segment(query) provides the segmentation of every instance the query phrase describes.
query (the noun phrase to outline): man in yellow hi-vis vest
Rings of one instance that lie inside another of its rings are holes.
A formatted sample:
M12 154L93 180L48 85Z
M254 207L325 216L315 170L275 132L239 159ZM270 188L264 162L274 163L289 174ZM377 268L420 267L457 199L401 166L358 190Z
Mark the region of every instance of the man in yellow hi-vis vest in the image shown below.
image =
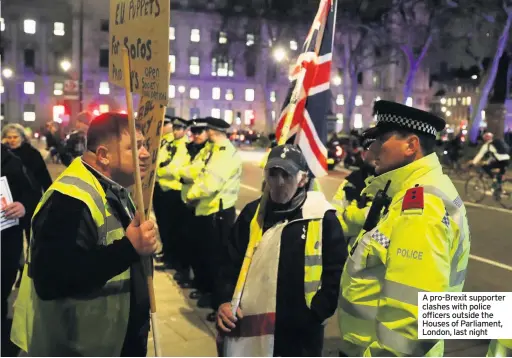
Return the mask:
M87 151L80 157L75 159L46 192L37 207L32 222L32 235L27 262L14 310L11 340L30 356L146 356L149 328L149 300L146 275L139 255L148 256L154 253L157 245L154 223L150 220L141 223L126 188L134 184L134 167L127 115L116 113L103 113L91 122L87 135ZM138 154L140 161L141 177L149 172L150 155L144 146L142 133L137 131Z
M232 231L218 289L221 302L218 312L217 324L221 334L230 333L224 340L225 353L229 356L321 356L324 337L324 323L336 310L340 276L347 253L342 231L334 209L321 192L311 190L308 165L298 146L287 144L272 148L265 169L265 179L269 188L269 196L262 225L256 221L262 207L259 199L250 203L242 210ZM237 318L232 315L231 299L250 239L258 242L248 273Z
M444 340L418 340L418 293L426 291L437 292L461 292L464 284L469 256L470 238L465 206L451 180L443 172L437 156L434 152L436 133L445 127L444 120L423 111L397 103L385 101L376 101L374 108L377 120L376 126L366 131L363 137L375 139L369 150L375 151L375 176L364 191L376 192L369 214L350 252L341 280L341 294L338 312L343 342L344 355L370 356L442 356L444 352Z
M223 256L227 238L236 216L235 207L239 192L242 170L242 163L240 155L227 137L226 130L231 126L222 119L210 117L195 120L199 123L206 123L209 140L212 144L209 156L205 161L205 166L188 191L185 198L187 205L195 207L195 217L193 221L194 232L193 238L196 242L198 264L195 272L197 288L203 295L199 298L198 306L216 308L218 304L212 295L215 282ZM214 321L214 314L209 314L208 318Z
M174 168L182 166L188 161L188 155L186 147L188 140L186 133L188 122L182 118L176 117L172 117L173 133L174 138L171 142L167 143L166 148L159 153L159 162L157 172L157 177L162 193L162 205L165 209L164 225L160 233L163 247L164 261L169 268L173 268L179 271L183 268L180 261L180 254L177 248L177 242L181 239L182 225L183 225L181 212L185 209L181 199L181 192L182 184L179 179L174 176Z

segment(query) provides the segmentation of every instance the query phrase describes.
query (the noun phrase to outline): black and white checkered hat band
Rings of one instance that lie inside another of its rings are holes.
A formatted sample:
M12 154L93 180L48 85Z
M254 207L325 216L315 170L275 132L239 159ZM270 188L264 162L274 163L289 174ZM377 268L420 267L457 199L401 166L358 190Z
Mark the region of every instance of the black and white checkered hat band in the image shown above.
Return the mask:
M421 122L416 121L409 118L400 116L395 114L391 114L383 113L385 114L377 113L377 122L397 124L397 125L414 130L426 133L431 135L436 136L437 132L434 126L427 123Z

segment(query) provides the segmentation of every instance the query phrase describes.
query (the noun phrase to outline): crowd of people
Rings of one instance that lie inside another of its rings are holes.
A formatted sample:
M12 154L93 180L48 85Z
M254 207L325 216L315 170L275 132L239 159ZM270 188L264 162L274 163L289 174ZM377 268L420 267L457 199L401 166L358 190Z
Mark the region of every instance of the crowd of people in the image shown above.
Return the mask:
M4 127L2 146L2 171L11 186L14 202L3 209L5 217L20 219L21 224L2 231L2 295L2 351L9 340L26 353L38 356L146 356L150 322L147 275L152 269L152 256L165 268L176 270L174 277L181 287L196 289L189 295L199 306L212 308L206 319L216 323L219 356L322 356L325 322L337 311L342 345L339 356L443 356L443 340L418 340L418 292L458 292L463 291L470 248L470 235L465 206L450 178L444 174L436 152L436 134L446 126L444 120L433 115L395 102L377 101L374 108L378 124L362 134L361 166L344 179L333 199L326 197L310 171L304 155L298 145L274 143L262 165L264 171L261 197L245 206L237 217L235 210L242 174L242 159L226 134L230 125L221 119L210 117L187 120L166 113L158 159L153 204L156 221L140 218L128 190L136 181L127 115L107 112L94 118L85 116L67 150L53 143L59 155L69 153L63 173L52 183L41 155L25 141L20 126ZM29 245L11 329L7 326L7 296L17 276L23 231L28 230ZM141 178L149 174L151 160L142 131L135 131ZM488 356L512 355L512 340L492 340ZM242 292L236 288L244 260L251 260ZM402 251L422 253L416 256L400 255ZM255 247L254 253L248 255L248 247ZM11 246L4 252L6 239ZM238 294L239 306L232 298Z

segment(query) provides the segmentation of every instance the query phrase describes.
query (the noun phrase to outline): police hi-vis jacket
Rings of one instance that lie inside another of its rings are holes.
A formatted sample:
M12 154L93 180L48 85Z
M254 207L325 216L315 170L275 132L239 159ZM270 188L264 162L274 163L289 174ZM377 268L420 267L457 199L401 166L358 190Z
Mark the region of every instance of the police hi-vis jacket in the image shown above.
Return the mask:
M189 155L186 146L188 142L188 138L184 135L182 138L176 139L167 144L167 148L160 158L157 171L157 177L160 185L164 191L170 190L182 190L182 185L178 173L178 169L189 162Z
M382 190L390 179L391 183L387 193L392 199L390 206L373 230L361 231L351 251L342 275L340 301L338 315L345 353L368 356L442 356L444 352L444 340L418 340L418 292L460 292L463 288L469 256L470 237L465 207L452 182L442 171L437 155L431 154L408 165L373 178L364 192Z
M187 203L198 201L195 214L198 216L205 216L213 214L222 209L228 209L234 206L238 197L242 170L242 163L241 158L233 144L227 138L219 143L213 143L211 150L211 157L207 159L207 163L188 192L186 198ZM222 207L221 209L220 205L222 199Z

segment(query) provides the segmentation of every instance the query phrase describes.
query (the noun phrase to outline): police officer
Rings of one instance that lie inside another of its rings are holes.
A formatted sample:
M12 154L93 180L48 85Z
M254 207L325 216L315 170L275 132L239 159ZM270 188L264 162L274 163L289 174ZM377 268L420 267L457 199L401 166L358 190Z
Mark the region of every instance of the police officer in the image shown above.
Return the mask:
M226 134L229 124L221 119L208 117L197 121L206 123L208 138L212 144L209 156L205 161L205 166L188 191L185 198L187 205L195 207L195 215L193 228L194 232L193 238L194 244L198 251L194 256L197 262L195 272L197 288L203 294L198 302L198 306L217 308L218 304L212 294L223 254L230 229L234 222L236 214L235 207L239 192L242 169L242 162L240 156ZM208 316L208 320L215 320L215 312Z
M64 148L66 152L62 155L68 157L64 161L67 166L69 163L65 161L70 161L77 157L82 155L86 148L86 133L89 127L89 124L93 117L90 112L84 111L78 114L76 118L75 125L75 130L69 134Z
M189 139L186 135L187 121L178 117L173 117L171 121L173 128L173 140L166 144L166 148L161 157L161 161L157 170L157 175L163 193L162 197L165 208L164 225L161 231L161 238L163 247L164 259L165 264L170 268L181 269L179 255L177 251L176 243L180 239L182 228L181 213L183 209L183 205L181 201L181 192L182 184L173 174L173 168L179 167L187 161L187 152L186 145Z
M443 174L439 160L434 151L436 133L445 128L445 121L429 113L394 102L378 101L374 106L377 122L376 126L363 133L365 138L375 139L370 150L375 151L375 176L364 191L376 191L375 196L367 218L352 248L342 275L340 300L338 313L343 341L342 351L345 355L366 356L442 356L444 349L443 340L418 340L418 292L462 292L465 279L470 246L470 238L465 206L449 177Z
M198 163L201 170L205 166L201 156L198 156L206 145L208 140L208 136L206 132L206 123L193 121L190 127L190 131L192 135L192 141L186 145L188 156L182 165L176 166L172 169L176 178L179 178L182 184L181 198L183 203L185 203L186 194L190 188L193 181L200 171L196 170L196 175L193 179L187 176L189 169ZM174 276L174 278L182 288L192 288L193 284L190 277L190 271L194 251L194 247L190 245L195 208L189 206L183 205L182 218L181 216L182 226L182 234L177 243L179 255L180 255L181 268ZM180 171L183 171L183 178L180 174Z
M486 355L488 357L511 357L512 355L512 339L499 339L495 340L491 340L488 351Z
M153 207L160 235L159 252L155 255L158 262L163 262L163 255L161 238L166 231L167 217L166 213L167 211L167 207L163 199L164 195L164 192L159 182L159 178L157 174L153 195ZM173 117L170 114L166 113L164 119L164 123L162 129L162 136L158 156L158 161L159 163L163 161L167 158L167 145L174 139L173 128L171 121ZM165 184L165 178L164 180L164 186Z
M371 204L372 195L367 194L361 196L361 193L366 186L366 180L370 177L374 175L374 164L375 154L368 149L373 140L367 140L363 143L362 162L360 168L351 172L340 185L332 200L332 204L336 208L338 218L342 226L345 237L349 245L349 250L353 241L359 233L362 227Z

